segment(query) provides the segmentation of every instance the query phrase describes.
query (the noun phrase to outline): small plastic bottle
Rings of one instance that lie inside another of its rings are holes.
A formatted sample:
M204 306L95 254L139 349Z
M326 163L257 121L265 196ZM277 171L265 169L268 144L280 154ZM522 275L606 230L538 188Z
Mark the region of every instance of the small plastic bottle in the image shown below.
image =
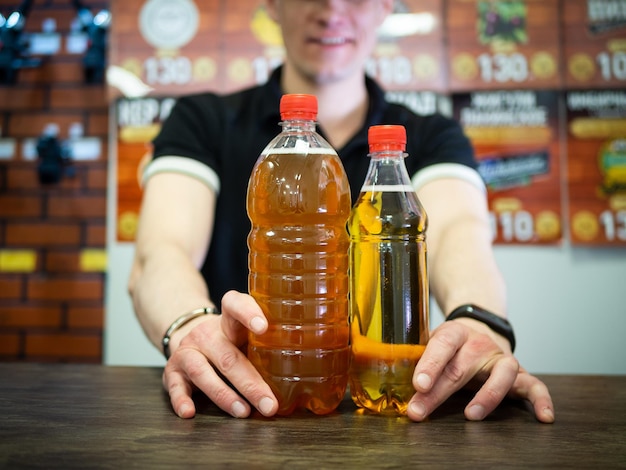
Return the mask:
M414 369L425 348L429 333L429 292L426 261L426 240L427 216L412 185L404 162L406 139L406 132L404 126L371 126L368 136L371 161L365 181L349 220L350 244L351 324L351 352L350 389L352 398L356 405L376 413L406 414L408 402L415 392L412 382Z
M282 97L280 106L282 131L264 149L251 174L247 196L247 210L252 226L248 237L249 257L249 292L261 307L269 322L269 330L263 335L249 334L248 357L271 387L279 402L278 415L287 415L298 409L307 409L316 414L327 414L336 409L346 393L349 366L348 269L349 238L346 227L351 208L349 183L342 164L335 150L316 132L317 100L313 95L288 95Z

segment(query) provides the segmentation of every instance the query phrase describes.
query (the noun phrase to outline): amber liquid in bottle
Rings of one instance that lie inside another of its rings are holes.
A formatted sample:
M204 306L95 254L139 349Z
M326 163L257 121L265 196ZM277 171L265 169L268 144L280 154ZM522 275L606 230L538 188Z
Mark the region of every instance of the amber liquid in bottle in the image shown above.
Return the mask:
M272 388L279 401L278 415L289 415L297 409L307 409L317 414L326 414L334 411L343 398L347 387L349 359L348 290L348 257L349 241L346 224L350 211L350 195L348 182L340 160L333 149L311 148L302 153L286 148L269 150L257 164L250 180L247 208L253 226L248 238L249 254L249 292L261 307L269 322L269 331L262 335L249 334L248 357Z
M425 240L426 216L412 187L406 184L364 186L348 223L351 236L350 269L354 271L351 275L351 357L350 388L352 399L358 406L376 413L406 414L408 402L415 392L412 382L414 369L425 348L429 335L428 314L428 285L426 267L426 247Z

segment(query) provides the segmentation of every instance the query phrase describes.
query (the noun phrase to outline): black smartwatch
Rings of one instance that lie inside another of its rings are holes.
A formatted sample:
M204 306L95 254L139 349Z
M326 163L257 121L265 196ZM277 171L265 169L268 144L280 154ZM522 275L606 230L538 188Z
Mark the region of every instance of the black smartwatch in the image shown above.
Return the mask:
M515 337L512 326L506 319L499 316L473 304L466 304L455 309L447 316L446 321L448 321L463 317L475 319L485 324L495 332L506 338L510 343L512 352L514 351L516 343Z

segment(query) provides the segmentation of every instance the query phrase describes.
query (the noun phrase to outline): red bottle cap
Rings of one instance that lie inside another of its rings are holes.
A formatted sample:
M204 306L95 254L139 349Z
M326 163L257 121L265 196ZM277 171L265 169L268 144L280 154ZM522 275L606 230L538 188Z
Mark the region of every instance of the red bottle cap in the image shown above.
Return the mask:
M305 94L286 94L282 96L280 103L280 112L282 120L315 120L317 116L318 105L316 96Z
M406 147L406 131L403 125L380 125L376 126L371 126L368 131L369 152L374 152L388 150L395 150L404 151Z

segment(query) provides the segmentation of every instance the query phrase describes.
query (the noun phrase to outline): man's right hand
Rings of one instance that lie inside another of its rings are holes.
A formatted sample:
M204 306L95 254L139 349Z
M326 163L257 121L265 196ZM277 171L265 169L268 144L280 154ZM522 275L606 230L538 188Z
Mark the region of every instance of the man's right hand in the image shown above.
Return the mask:
M278 402L268 385L247 358L245 353L248 340L248 330L258 334L264 333L267 329L268 325L261 309L250 295L229 290L222 299L220 315L208 315L198 318L176 332L172 339L172 354L165 367L163 375L163 384L170 397L171 404L177 415L182 418L191 418L196 414L196 408L192 398L192 392L197 389L201 391L220 408L235 417L242 418L248 417L251 412L250 403L264 416L272 416L278 411Z

